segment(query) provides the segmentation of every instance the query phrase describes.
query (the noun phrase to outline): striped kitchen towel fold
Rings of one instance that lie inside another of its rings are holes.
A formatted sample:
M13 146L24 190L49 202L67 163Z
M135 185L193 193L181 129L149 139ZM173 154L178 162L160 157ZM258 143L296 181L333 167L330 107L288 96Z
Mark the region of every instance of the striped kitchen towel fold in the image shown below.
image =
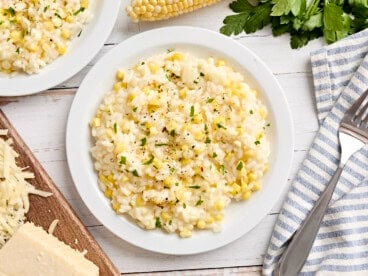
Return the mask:
M289 191L276 223L264 261L263 268L263 275L271 275L273 270L290 238L300 225L316 201L337 168L340 155L337 132L339 124L345 112L368 87L368 29L334 44L312 53L311 58L318 117L320 128L312 144L311 148L298 173ZM344 169L333 195L332 200L323 221L310 254L302 270L301 275L335 275L339 273L345 273L351 275L368 275L368 179L368 147L366 146L351 157Z

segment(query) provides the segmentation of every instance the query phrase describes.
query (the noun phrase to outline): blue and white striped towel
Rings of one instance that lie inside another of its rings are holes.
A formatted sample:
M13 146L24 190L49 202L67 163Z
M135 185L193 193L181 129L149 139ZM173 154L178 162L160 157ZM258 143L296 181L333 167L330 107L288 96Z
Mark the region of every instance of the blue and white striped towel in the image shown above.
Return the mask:
M263 275L271 275L275 265L278 261L284 249L285 245L309 212L337 168L339 157L337 130L340 122L345 112L353 103L368 87L368 29L332 45L326 47L311 54L312 66L318 115L320 128L312 144L311 148L298 173L287 196L275 226L264 261L263 270ZM347 164L342 174L310 254L302 270L301 275L335 275L343 272L350 275L368 275L368 179L368 147L366 146L354 155Z

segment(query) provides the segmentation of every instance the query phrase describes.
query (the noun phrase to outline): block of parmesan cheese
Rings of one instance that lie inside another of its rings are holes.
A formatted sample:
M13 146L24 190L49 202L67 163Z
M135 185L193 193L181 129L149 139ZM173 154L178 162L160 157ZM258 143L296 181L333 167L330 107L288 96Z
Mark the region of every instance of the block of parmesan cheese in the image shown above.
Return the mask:
M73 275L90 276L99 275L99 269L95 264L88 260L78 251L73 249L53 236L49 234L40 227L38 227L31 223L26 223L18 229L11 239L6 243L0 251L0 275L47 275L60 276Z

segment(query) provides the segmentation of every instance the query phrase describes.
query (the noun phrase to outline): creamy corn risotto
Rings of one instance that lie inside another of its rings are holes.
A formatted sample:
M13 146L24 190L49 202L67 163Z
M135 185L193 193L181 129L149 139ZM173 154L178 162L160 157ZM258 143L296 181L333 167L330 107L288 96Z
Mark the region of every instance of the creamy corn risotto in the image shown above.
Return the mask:
M83 27L90 19L91 15L88 9L89 4L89 0L0 0L0 71L7 73L20 72L25 72L29 74L38 73L44 67L60 56L67 52L70 41L81 34Z
M261 187L261 179L267 169L270 145L266 135L268 125L266 108L258 98L257 91L249 87L241 74L235 71L222 60L212 58L202 59L187 53L169 51L141 61L132 68L119 70L116 75L117 80L111 91L106 94L91 124L94 145L91 150L99 176L99 184L117 214L128 214L142 227L148 229L161 228L171 233L177 232L181 237L191 237L193 229L208 229L219 231L225 208L233 200L246 200Z

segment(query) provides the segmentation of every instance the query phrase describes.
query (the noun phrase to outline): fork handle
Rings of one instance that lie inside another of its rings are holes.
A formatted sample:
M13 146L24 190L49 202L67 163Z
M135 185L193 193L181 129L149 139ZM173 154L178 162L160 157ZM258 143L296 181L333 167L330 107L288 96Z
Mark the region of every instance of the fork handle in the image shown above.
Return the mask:
M304 264L308 256L320 227L320 225L332 196L339 178L342 172L342 167L340 164L335 173L313 208L311 210L302 224L292 237L290 242L287 248L284 252L273 275L291 276L298 275Z

